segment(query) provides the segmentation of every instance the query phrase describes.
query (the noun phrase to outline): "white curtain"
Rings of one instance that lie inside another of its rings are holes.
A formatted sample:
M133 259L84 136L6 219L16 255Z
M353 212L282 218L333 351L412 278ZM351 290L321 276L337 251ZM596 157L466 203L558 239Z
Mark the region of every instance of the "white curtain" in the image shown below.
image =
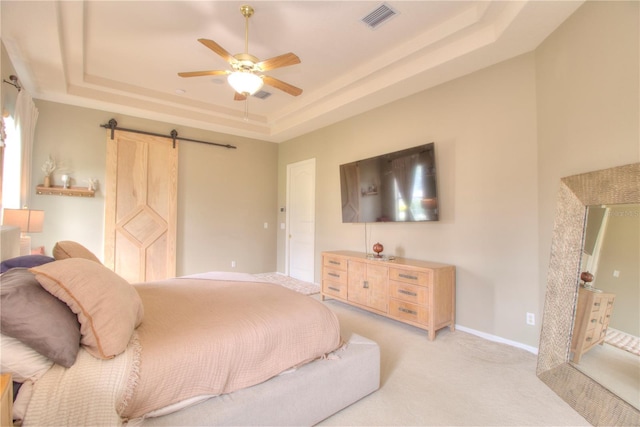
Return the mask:
M19 92L17 97L15 109L15 126L20 136L21 158L20 200L20 207L29 206L31 185L32 156L35 128L38 116L38 111L30 95L29 95L23 87Z

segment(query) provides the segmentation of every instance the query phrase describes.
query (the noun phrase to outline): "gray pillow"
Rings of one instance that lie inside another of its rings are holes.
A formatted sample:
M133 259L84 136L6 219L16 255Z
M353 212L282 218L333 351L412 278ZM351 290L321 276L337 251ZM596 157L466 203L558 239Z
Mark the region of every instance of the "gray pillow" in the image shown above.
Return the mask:
M69 367L74 364L80 347L80 325L77 317L66 304L45 290L36 279L34 274L23 268L13 268L0 276L0 333L15 338L62 366Z

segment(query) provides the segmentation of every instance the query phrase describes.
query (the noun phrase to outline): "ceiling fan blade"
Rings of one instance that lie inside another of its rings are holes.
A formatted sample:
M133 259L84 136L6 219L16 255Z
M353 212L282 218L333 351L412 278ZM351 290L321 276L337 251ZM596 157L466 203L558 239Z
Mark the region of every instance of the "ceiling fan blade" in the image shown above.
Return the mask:
M298 56L290 52L288 53L259 62L256 64L261 70L265 71L297 64L301 62Z
M237 101L242 101L246 100L246 96L237 92L234 92L234 100Z
M181 72L177 74L181 77L192 77L207 76L220 75L224 75L229 73L229 71L223 70L211 70L209 71L201 71L185 72Z
M231 54L214 41L208 39L200 38L198 41L216 53L229 63L232 64L236 63L238 61Z
M266 84L273 87L283 91L293 96L299 96L303 91L301 89L282 81L266 75L262 77L265 85Z

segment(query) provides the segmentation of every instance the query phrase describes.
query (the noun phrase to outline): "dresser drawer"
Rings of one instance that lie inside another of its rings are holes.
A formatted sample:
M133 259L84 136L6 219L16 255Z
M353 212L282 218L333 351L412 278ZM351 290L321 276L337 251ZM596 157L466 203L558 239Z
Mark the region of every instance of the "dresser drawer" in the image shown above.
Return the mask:
M398 281L390 280L389 283L389 296L396 299L420 305L427 305L428 301L428 287L414 285Z
M323 266L331 269L338 270L347 271L348 262L345 258L329 255L323 255Z
M396 318L422 324L428 326L428 311L427 307L421 306L414 304L393 299L389 300L389 315Z
M348 296L348 288L347 284L340 283L328 280L323 280L322 285L322 290L324 294L336 297L342 299L346 300Z
M601 331L601 329L597 328L592 328L587 331L585 337L585 341L588 345L592 343L597 342L598 339Z
M328 268L326 266L323 270L323 275L322 279L328 281L336 282L346 286L348 282L347 280L348 274L347 276L347 271L338 270L333 268Z
M389 279L392 280L401 282L408 283L420 286L427 286L431 284L432 280L432 273L423 271L419 271L409 270L397 268L389 268Z
M592 330L597 326L599 322L599 318L598 313L591 313L591 315L588 322L586 326L586 329L587 331Z

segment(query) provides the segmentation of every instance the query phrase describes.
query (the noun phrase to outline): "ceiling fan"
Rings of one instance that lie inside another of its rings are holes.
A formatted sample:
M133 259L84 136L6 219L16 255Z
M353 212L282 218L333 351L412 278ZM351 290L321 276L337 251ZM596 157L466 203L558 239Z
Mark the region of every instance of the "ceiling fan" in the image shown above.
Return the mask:
M197 40L231 64L232 70L219 70L184 72L177 73L182 77L191 77L221 75L228 75L228 81L235 91L234 100L245 100L248 96L257 92L264 83L296 97L302 93L302 89L262 73L266 71L297 64L301 62L298 56L290 52L262 61L248 53L248 37L249 19L255 11L251 6L243 5L240 10L245 19L245 52L232 55L214 41L202 38Z

